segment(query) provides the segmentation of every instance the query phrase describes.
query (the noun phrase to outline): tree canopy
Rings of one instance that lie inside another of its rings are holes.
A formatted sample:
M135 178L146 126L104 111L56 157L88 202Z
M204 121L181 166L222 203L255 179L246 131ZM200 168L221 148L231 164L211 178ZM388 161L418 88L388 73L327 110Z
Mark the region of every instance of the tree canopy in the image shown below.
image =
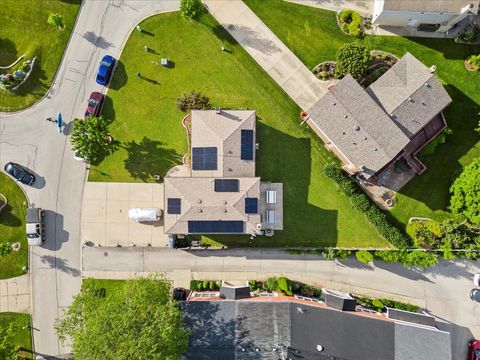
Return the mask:
M452 195L450 201L450 208L454 213L463 215L475 224L480 224L480 158L476 158L472 163L465 167L463 171L450 188L450 192Z
M115 143L111 141L109 134L109 129L111 121L103 118L102 116L98 117L90 116L85 120L79 119L75 119L74 126L71 137L72 149L77 156L92 164L96 164L104 156L109 154L115 150Z
M195 21L198 20L205 11L205 8L201 1L202 0L181 0L180 8L181 14L184 18L191 21Z
M366 47L358 43L347 43L342 46L337 52L337 72L343 75L350 74L356 79L358 79L363 76L366 71L372 60L371 56L369 52Z
M154 359L163 360L179 360L188 346L189 334L183 325L179 308L176 302L172 300L170 284L164 279L151 277L126 281L113 291L103 289L94 282L86 281L82 289L64 315L55 325L58 336L64 342L71 340L74 358L80 360Z

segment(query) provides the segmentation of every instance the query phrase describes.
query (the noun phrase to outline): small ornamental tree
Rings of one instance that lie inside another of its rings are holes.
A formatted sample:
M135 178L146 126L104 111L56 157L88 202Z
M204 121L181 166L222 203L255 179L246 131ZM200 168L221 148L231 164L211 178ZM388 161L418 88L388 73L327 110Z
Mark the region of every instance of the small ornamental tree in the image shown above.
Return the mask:
M56 27L58 28L56 29L64 29L65 27L63 21L63 17L61 14L55 13L50 13L48 18L47 23Z
M337 72L342 75L351 74L356 80L362 77L368 68L371 63L372 59L369 52L366 47L358 43L347 43L342 46L338 51L336 56L337 58Z
M197 110L205 110L212 109L212 106L210 102L209 98L196 91L192 91L191 93L183 94L181 98L177 98L176 102L176 106L178 110L182 111Z
M205 8L202 3L201 0L181 0L180 8L181 14L184 18L190 21L195 21L199 19L205 11Z
M463 171L450 188L450 192L452 195L450 201L450 207L453 212L457 214L460 214L468 218L473 224L480 224L480 158L476 158L472 163L465 167Z
M84 120L75 118L73 131L71 137L72 149L78 157L85 159L85 161L91 164L96 164L102 157L111 153L115 150L115 145L111 140L109 133L109 129L111 121L103 118L102 116L98 117L91 116Z

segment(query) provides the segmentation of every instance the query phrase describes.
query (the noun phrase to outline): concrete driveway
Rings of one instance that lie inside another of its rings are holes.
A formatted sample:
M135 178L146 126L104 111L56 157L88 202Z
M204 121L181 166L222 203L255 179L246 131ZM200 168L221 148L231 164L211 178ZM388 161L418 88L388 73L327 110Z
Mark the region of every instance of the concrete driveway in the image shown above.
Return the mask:
M149 183L115 183L87 182L85 186L82 210L81 237L82 243L91 242L98 246L133 246L168 246L167 237L164 233L163 220L151 223L139 223L128 218L128 209L133 208L163 208L163 184Z

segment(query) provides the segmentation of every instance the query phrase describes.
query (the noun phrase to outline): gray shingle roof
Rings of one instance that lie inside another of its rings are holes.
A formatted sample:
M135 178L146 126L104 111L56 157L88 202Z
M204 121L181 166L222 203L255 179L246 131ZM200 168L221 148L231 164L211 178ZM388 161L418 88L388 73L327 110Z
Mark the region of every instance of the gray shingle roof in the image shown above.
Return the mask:
M352 76L348 75L339 82L308 111L312 121L335 145L349 160L359 168L364 167L366 172L375 173L394 158L408 143L409 139L356 81Z
M405 134L410 138L425 126L430 120L444 109L452 100L441 84L434 74L422 63L412 55L407 52L399 61L367 89L368 94L386 111Z
M438 360L451 360L451 337L449 333L441 331L437 331L433 333L431 331L427 331L423 328L410 326L405 324L395 323L395 360L429 360L433 359Z

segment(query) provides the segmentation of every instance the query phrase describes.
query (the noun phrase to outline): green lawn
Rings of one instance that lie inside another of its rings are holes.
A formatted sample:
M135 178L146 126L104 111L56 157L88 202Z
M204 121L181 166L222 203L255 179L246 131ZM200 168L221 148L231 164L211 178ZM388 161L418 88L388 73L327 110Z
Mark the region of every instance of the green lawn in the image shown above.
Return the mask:
M22 313L0 313L0 328L8 327L12 322L14 323L15 335L13 339L15 345L18 349L25 350L21 352L23 358L32 359L34 358L33 355L30 356L32 349L32 344L30 324L30 315Z
M0 89L0 111L9 111L18 110L29 106L36 102L47 92L53 79L73 27L82 0L2 0L0 16L0 66L6 66L12 64L21 54L26 54L26 59L37 55L37 60L30 78L13 94ZM66 27L64 31L57 30L46 22L51 12L62 14ZM7 71L1 70L2 73Z
M398 222L405 224L411 216L423 216L442 219L448 216L449 195L448 190L451 184L462 168L474 158L480 156L480 137L473 130L479 121L480 101L480 74L466 71L463 64L464 60L468 55L480 52L480 47L457 44L448 39L404 38L400 37L368 36L361 40L345 35L338 29L334 12L293 4L279 0L245 0L246 3L285 44L311 69L322 61L335 59L336 50L345 42L360 41L370 49L380 49L401 56L408 51L428 66L435 64L437 68L436 72L454 101L444 112L448 125L455 132L445 144L440 145L434 154L423 159L429 168L422 176L418 176L402 189L398 195L398 205L390 212Z
M16 183L4 173L0 171L0 192L7 197L7 204L0 213L0 243L6 242L11 243L20 242L21 246L20 251L13 251L0 259L0 279L10 278L24 274L23 267L27 266L28 258L28 247L26 238L25 221L25 212L28 205L25 195Z
M175 101L183 92L200 91L209 97L215 107L256 109L258 118L257 125L260 148L257 159L257 174L265 180L284 182L285 231L276 233L273 238L258 237L255 241L258 246L351 246L356 247L373 246L384 247L388 244L378 236L375 230L358 211L352 210L345 197L337 192L335 184L323 176L323 166L334 158L307 126L299 126L299 108L248 55L211 16L204 16L199 24L183 21L179 13L159 14L143 22L141 27L155 36L133 32L126 44L111 84L104 110L104 116L114 119L112 135L121 145L119 150L89 172L89 181L153 181L153 174L164 174L172 166L179 163L188 149L185 132L180 122L185 114L175 109ZM215 238L223 244L238 246L248 245L248 237ZM165 56L175 62L175 67L168 69L152 63ZM145 44L155 52L147 53L142 49ZM221 52L222 43L230 52ZM146 80L135 77L139 71Z

